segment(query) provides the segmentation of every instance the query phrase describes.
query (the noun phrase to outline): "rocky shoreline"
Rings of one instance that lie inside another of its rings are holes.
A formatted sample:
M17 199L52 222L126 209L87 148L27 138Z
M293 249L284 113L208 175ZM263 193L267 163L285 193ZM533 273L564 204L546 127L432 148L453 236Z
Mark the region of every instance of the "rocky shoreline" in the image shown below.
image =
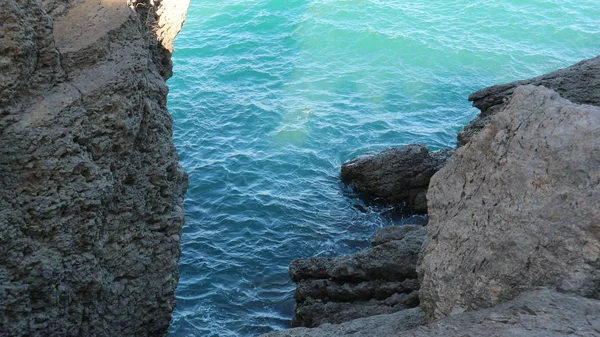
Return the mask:
M403 202L430 215L427 226L386 227L376 233L371 248L346 257L297 259L290 266L290 276L298 285L295 295L296 309L293 326L304 327L262 335L266 337L293 336L313 337L343 336L600 336L600 144L600 56L536 78L489 87L472 94L469 98L481 112L458 136L458 149L431 153L421 145L414 144L351 161L342 167L342 181L353 185L358 192L393 203Z
M188 0L7 0L0 2L2 40L0 96L0 252L0 336L165 336L174 307L187 176L178 163L172 139L171 118L166 110L167 80L171 75L172 42L185 19ZM289 276L297 283L295 329L270 333L264 336L600 336L600 131L600 56L549 74L484 89L468 97L482 111L458 136L458 149L432 153L418 143L351 161L342 167L342 178L357 190L389 203L404 203L430 216L428 225L389 226L377 232L369 249L346 257L305 259L292 262Z

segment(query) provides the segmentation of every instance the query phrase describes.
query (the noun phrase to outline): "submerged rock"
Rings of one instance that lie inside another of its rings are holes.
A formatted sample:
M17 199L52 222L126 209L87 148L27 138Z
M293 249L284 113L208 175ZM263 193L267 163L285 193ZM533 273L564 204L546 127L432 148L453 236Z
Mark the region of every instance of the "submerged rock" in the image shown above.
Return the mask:
M374 247L345 257L333 258L312 258L293 261L290 266L290 276L298 285L295 293L296 305L295 316L291 325L298 326L315 327L325 323L339 323L362 317L394 312L417 306L419 285L416 276L416 267L418 255L426 235L425 227L416 225L408 225L396 230L390 230L393 226L381 230L391 234L379 234L377 241L373 243Z
M470 95L469 100L473 102L473 106L477 107L481 111L479 115L468 124L458 135L458 145L462 146L469 142L469 140L489 123L492 116L505 107L509 98L517 87L521 85L529 85L544 86L557 92L560 96L573 102L574 103L600 106L600 56L594 58L582 61L569 67L537 77L531 79L512 82L507 84L497 85L485 88Z
M402 147L389 149L375 155L356 158L342 165L341 174L342 181L353 186L356 192L379 198L391 203L398 203L405 202L419 212L427 212L426 194L431 176L440 169L454 151L450 149L434 152L430 152L425 146L418 144L412 144Z
M405 310L394 313L367 317L336 325L326 324L314 329L298 328L264 334L260 337L371 337L375 336L386 337L394 336L411 337L479 337L483 336L506 337L548 337L571 336L600 336L600 301L559 293L546 289L537 289L525 293L513 300L493 308L458 314L424 325L424 317L419 308Z
M170 73L170 43L184 21L187 0L137 1L136 11L127 6L125 0L89 0L75 1L53 0L1 0L0 5L2 51L0 57L0 187L0 336L161 336L167 332L175 302L174 292L178 281L177 263L180 255L180 236L184 217L183 200L188 178L179 165L171 136L171 118L166 109L167 88L164 82Z
M458 149L449 162L432 179L428 195L429 205L428 243L420 270L421 279L421 306L431 320L454 313L493 306L516 297L523 291L536 286L546 286L600 300L600 107L575 104L561 97L555 91L542 87L522 86L517 88L501 110L493 116L489 125L464 146Z

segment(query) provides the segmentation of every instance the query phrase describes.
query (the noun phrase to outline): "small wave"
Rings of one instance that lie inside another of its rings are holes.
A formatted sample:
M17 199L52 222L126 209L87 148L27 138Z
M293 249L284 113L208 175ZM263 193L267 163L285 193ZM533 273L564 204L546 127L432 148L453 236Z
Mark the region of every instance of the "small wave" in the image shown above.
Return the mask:
M169 108L174 120L174 136L181 163L191 177L185 203L186 221L183 232L177 305L169 332L170 336L251 336L288 327L294 307L293 285L286 272L292 259L314 256L338 256L366 248L375 229L392 224L422 223L424 219L395 208L383 208L349 197L339 179L340 164L357 156L411 143L424 143L433 150L454 146L457 131L478 112L465 99L470 93L485 86L535 76L599 54L598 42L600 9L595 0L550 0L513 3L483 0L414 2L325 0L257 1L192 1L185 26L175 43L174 76L170 81Z

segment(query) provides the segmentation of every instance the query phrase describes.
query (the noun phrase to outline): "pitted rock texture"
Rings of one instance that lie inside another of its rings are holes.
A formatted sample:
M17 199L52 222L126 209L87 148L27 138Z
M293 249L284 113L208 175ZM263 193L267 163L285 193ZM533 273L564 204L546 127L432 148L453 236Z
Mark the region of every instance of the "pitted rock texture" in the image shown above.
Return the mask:
M503 109L494 115L489 125L464 146L459 148L443 169L432 178L428 195L429 205L428 243L419 272L422 280L420 294L422 307L431 320L455 313L493 306L516 297L520 293L535 286L545 286L591 298L600 299L600 107L575 104L561 97L554 91L543 87L522 86L516 88Z
M481 111L479 115L468 124L458 135L458 145L461 146L469 142L469 140L489 123L493 115L504 108L505 104L516 88L521 85L529 85L544 86L553 90L560 94L560 96L569 100L575 103L600 106L600 56L594 58L582 61L569 67L531 79L512 82L507 84L497 85L485 88L470 95L468 100L473 102L473 106L477 107Z
M366 194L372 197L380 198L391 203L398 203L405 202L419 212L427 212L426 194L430 179L444 164L454 151L449 149L435 152L430 152L425 146L418 144L412 144L401 147L389 149L376 155L360 157L343 164L341 171L341 179L347 184L351 184L356 192Z
M160 35L163 30L178 30L183 23L185 11L158 26L162 19L156 13L175 3L185 7L185 1L167 0L137 3L135 11L123 0L2 0L0 4L0 70L0 295L0 336L160 336L166 333L175 303L174 292L178 281L177 264L180 253L180 237L184 214L182 207L188 177L178 164L171 136L171 118L166 109L167 88L165 81L171 69L164 61L172 35Z
M264 334L260 337L371 337L375 336L386 337L398 336L407 337L547 337L577 336L582 337L600 336L600 301L558 293L545 289L537 289L525 293L513 300L488 309L458 314L424 325L424 316L419 308L410 309L391 314L367 317L336 325L325 324L317 328L298 328Z
M373 248L365 250L349 256L337 258L314 258L295 260L290 264L290 277L298 284L295 294L296 308L292 326L316 327L326 323L339 323L358 318L395 312L419 306L418 291L419 287L416 271L416 262L427 232L424 227L416 225L407 225L400 228L392 226L381 229L376 236L377 240L373 242Z

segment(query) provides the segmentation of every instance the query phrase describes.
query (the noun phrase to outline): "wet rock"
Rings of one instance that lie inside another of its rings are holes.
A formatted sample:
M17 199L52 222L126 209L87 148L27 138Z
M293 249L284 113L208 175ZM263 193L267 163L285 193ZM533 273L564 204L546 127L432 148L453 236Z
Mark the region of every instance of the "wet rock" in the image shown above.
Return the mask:
M400 203L405 202L419 212L426 212L427 208L426 194L431 176L440 169L452 154L453 150L449 149L435 152L430 152L424 145L412 144L402 147L389 149L376 155L360 157L343 164L341 171L341 179L347 184L352 184L356 192L379 198L391 203Z
M454 313L493 306L516 297L523 291L536 286L546 286L587 297L600 299L600 135L600 107L571 103L554 91L543 87L522 86L516 88L502 109L493 116L489 125L464 146L458 149L446 165L432 179L428 195L429 205L428 243L420 270L421 278L421 306L432 320Z
M0 4L0 25L2 48L0 55L0 232L0 336L161 336L167 332L175 302L174 292L178 281L177 263L180 253L180 236L184 217L183 200L188 178L179 165L171 136L171 118L166 108L169 51L167 47L184 20L186 1L162 0L160 5L141 0L135 10L127 6L125 0L79 1L47 0L2 0ZM181 11L177 15L165 14L176 2Z
M466 126L458 135L458 145L462 146L469 142L469 140L489 123L492 116L504 108L509 98L518 86L529 84L539 86L544 86L557 92L560 96L573 102L574 103L600 106L600 56L587 60L585 60L566 68L531 79L512 82L507 84L497 85L485 88L470 95L468 100L473 102L473 106L477 107L481 111L479 115Z
M513 300L492 308L453 315L424 325L424 316L419 308L405 310L394 313L367 317L335 325L325 324L317 328L297 328L265 334L261 337L353 337L392 336L415 337L479 337L483 336L506 337L548 337L571 336L600 336L600 301L559 293L546 289L537 289L525 293Z
M292 325L314 327L326 323L339 323L361 317L393 312L417 306L419 285L416 276L416 266L418 255L426 235L426 230L421 226L392 226L404 229L381 229L386 233L376 235L377 239L373 247L345 257L333 258L314 258L295 260L290 264L290 276L298 285L295 293L296 309Z

